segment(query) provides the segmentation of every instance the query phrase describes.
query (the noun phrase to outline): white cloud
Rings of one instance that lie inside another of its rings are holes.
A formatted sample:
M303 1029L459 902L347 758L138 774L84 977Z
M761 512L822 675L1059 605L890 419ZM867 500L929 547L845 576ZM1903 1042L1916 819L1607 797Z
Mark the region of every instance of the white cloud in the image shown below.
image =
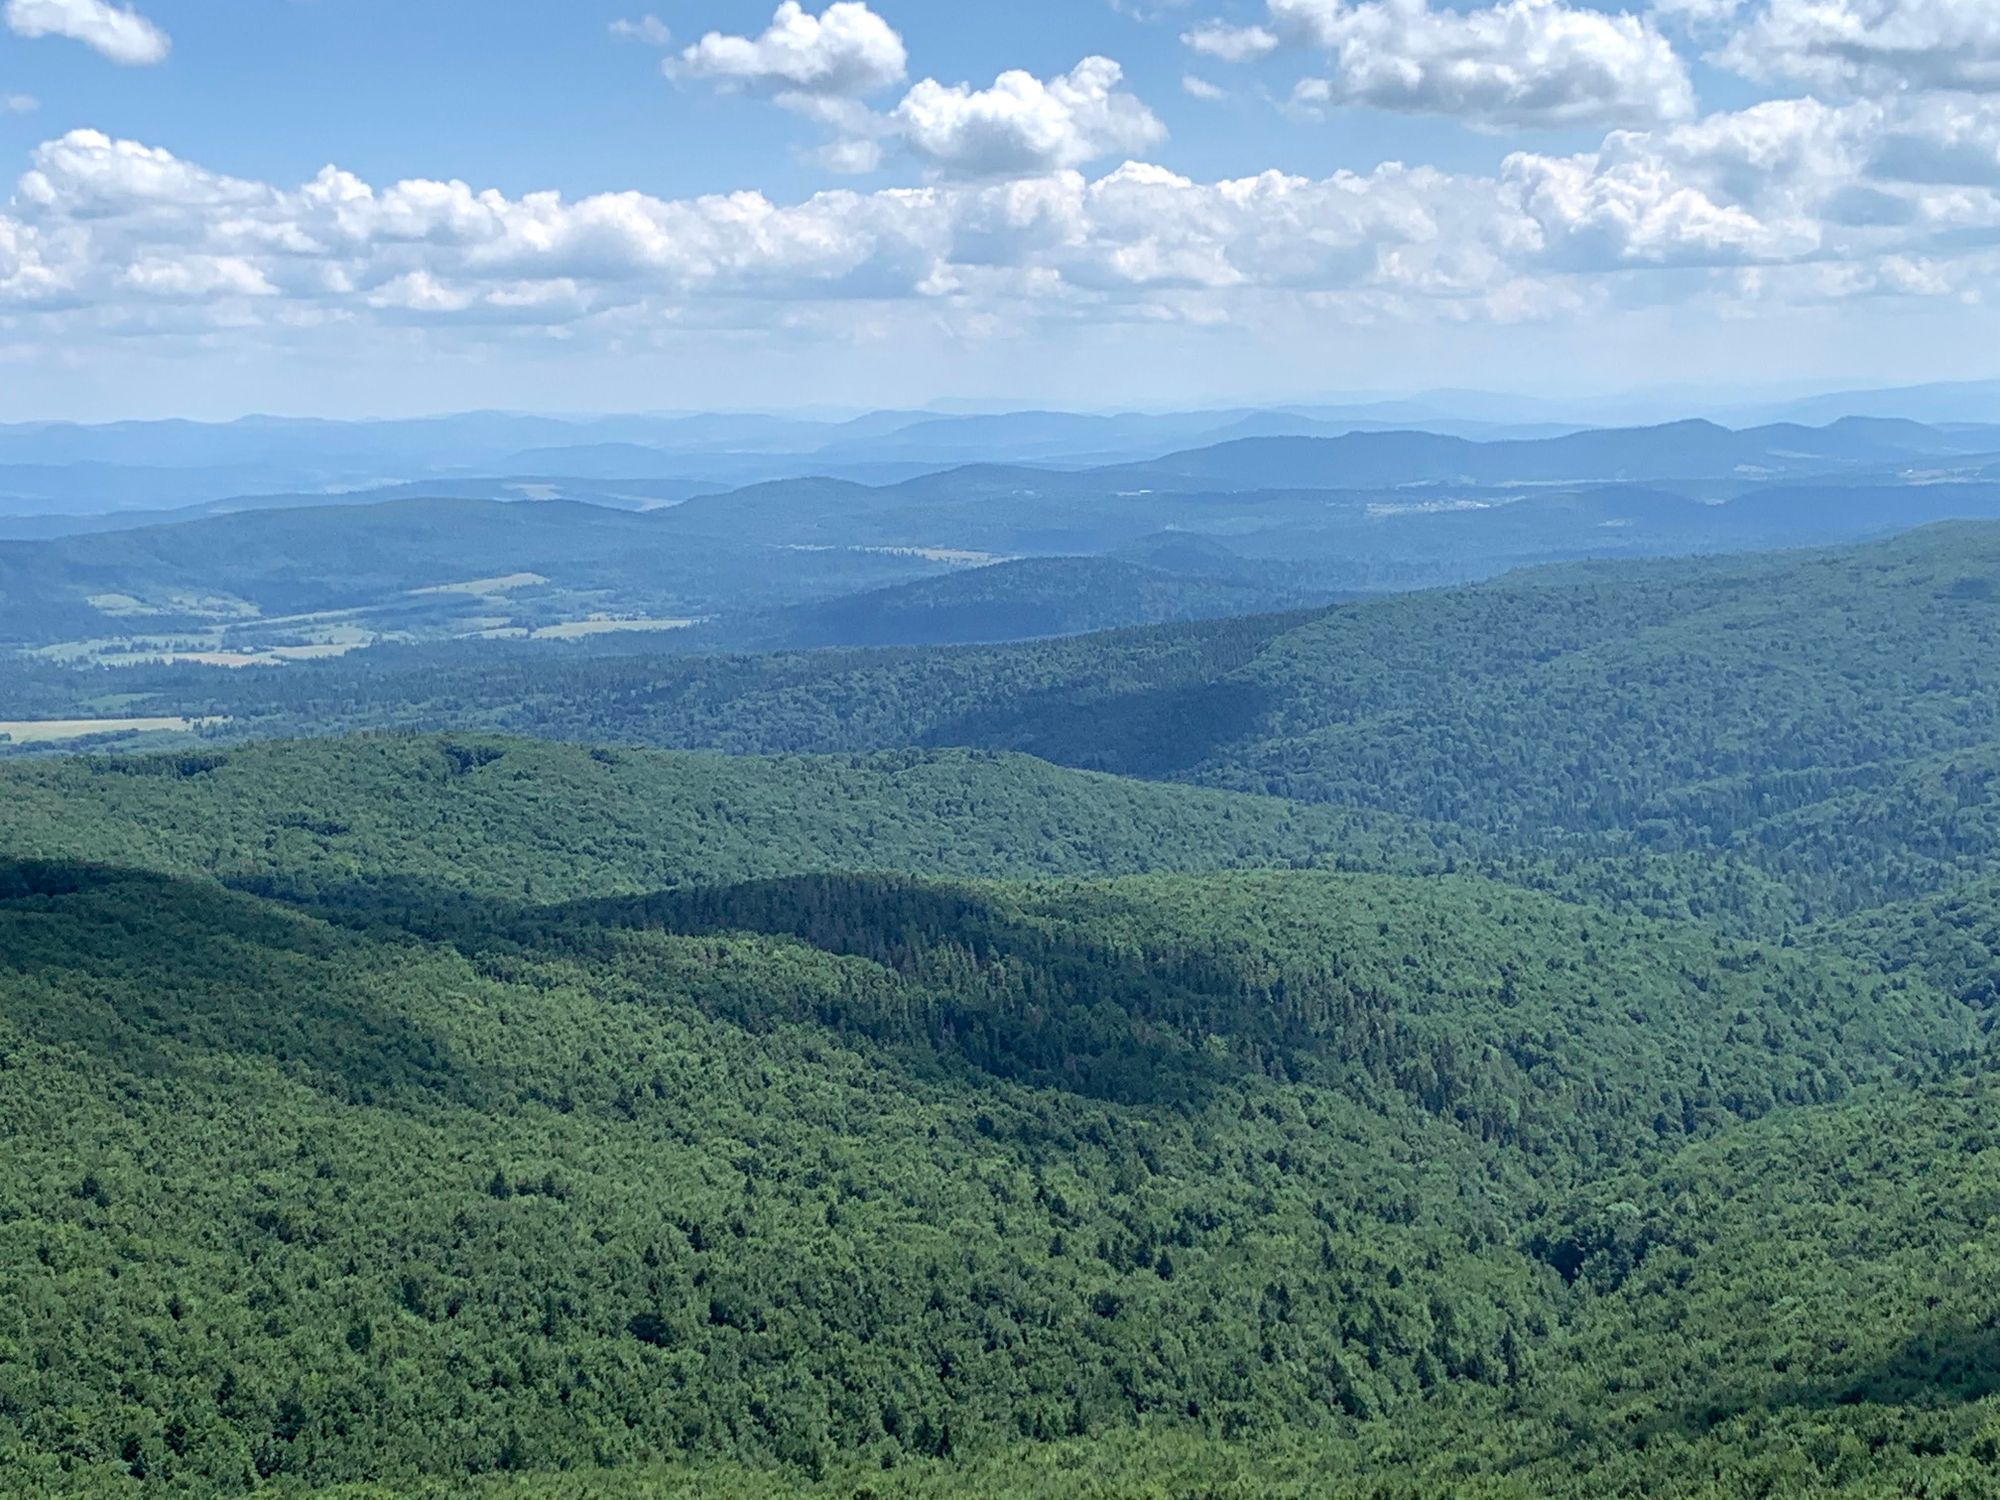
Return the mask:
M1275 172L1210 183L1134 161L1093 179L1064 164L1142 127L1115 112L1116 68L1090 65L1043 85L951 91L935 115L907 127L954 170L921 187L825 192L789 205L749 192L670 200L639 193L508 195L449 180L371 184L333 167L292 188L219 174L160 149L80 130L42 144L0 218L0 322L13 338L77 348L93 333L133 338L325 328L463 329L465 338L544 336L618 344L695 327L834 338L893 309L987 330L1169 320L1214 327L1325 316L1372 321L1561 319L1610 305L1682 305L1698 289L1706 312L1857 297L1974 297L1993 290L2000 263L2000 101L1958 97L1833 104L1787 100L1655 130L1612 132L1596 150L1566 155L1515 153L1491 176L1392 164L1318 179Z
M608 30L614 38L662 48L672 45L673 37L671 29L656 16L649 13L636 19L624 18L612 21Z
M259 184L217 174L182 161L165 150L109 137L100 132L77 129L36 149L33 168L22 177L17 191L24 202L82 217L100 212L121 213L154 204L185 212L232 207L251 207L274 202L274 191Z
M1195 51L1229 62L1244 62L1267 56L1280 48L1280 39L1272 32L1260 26L1237 27L1222 23L1207 23L1183 34L1182 41Z
M1914 183L2000 187L2000 97L1941 94L1923 97L1901 104L1873 144L1870 170L1873 175Z
M1929 266L1928 284L1939 284L1950 265L1971 279L1980 248L2000 242L2000 110L1923 98L1835 106L1807 99L1776 101L1655 132L1615 132L1597 152L1565 159L1517 154L1502 173L1542 235L1551 262L1581 266L1818 266L1820 280L1791 275L1790 288L1840 286L1834 268L1845 267L1857 286L1912 292L1927 280L1881 270L1888 263Z
M241 256L179 255L148 256L125 268L118 276L119 283L146 296L182 300L230 296L264 297L277 295L277 290L257 267Z
M829 171L843 175L862 175L875 172L882 167L885 153L880 141L863 137L848 137L827 144L814 153L814 159Z
M31 95L17 93L0 94L0 114L23 115L33 113L39 109L39 101Z
M1182 77L1182 90L1191 97L1204 102L1216 102L1229 98L1229 91L1197 75L1187 74Z
M1790 258L1812 253L1819 244L1817 225L1768 224L1744 205L1713 199L1700 184L1678 177L1669 165L1645 156L1629 159L1598 155L1563 158L1523 155L1509 159L1505 173L1527 214L1541 227L1547 248L1558 263L1584 268L1618 265L1720 265Z
M2000 91L2000 5L1991 0L1770 0L1718 55L1719 62L1751 79L1790 79L1825 89L1864 95L1902 89Z
M135 11L98 0L6 0L5 21L14 34L29 38L59 36L82 42L115 63L130 66L146 66L164 62L170 51L170 40L162 30Z
M1068 73L1045 80L1019 69L1004 72L987 88L922 79L886 112L871 107L866 97L903 78L908 62L900 37L862 3L833 4L817 19L789 0L759 38L708 36L666 66L672 77L712 79L727 87L755 90L779 106L826 127L836 138L811 154L827 170L848 174L874 172L894 150L941 174L974 177L1036 174L1084 165L1109 156L1142 152L1166 138L1165 128L1143 102L1124 89L1121 65L1105 57L1087 57Z
M1743 8L1744 0L1653 0L1651 9L1655 14L1681 24L1693 27L1704 27L1735 18Z
M668 65L673 76L704 80L770 94L859 98L896 85L906 76L908 57L902 38L889 24L858 0L839 0L815 18L795 0L783 0L766 30L755 38L710 32Z
M1187 33L1187 44L1214 57L1248 61L1286 46L1332 54L1333 73L1307 82L1293 97L1302 106L1355 105L1402 112L1450 115L1481 129L1656 123L1689 118L1695 111L1694 91L1684 63L1649 19L1568 6L1557 0L1513 0L1465 11L1435 8L1426 0L1267 0L1268 25L1251 27L1208 26Z
M927 79L915 86L890 116L903 142L912 153L929 165L969 176L1032 174L1080 166L1104 157L1143 151L1165 139L1166 129L1141 101L1120 89L1123 69L1109 58L1085 58L1069 73L1044 82L1023 71L1004 72L989 89L975 90L964 84L948 87Z

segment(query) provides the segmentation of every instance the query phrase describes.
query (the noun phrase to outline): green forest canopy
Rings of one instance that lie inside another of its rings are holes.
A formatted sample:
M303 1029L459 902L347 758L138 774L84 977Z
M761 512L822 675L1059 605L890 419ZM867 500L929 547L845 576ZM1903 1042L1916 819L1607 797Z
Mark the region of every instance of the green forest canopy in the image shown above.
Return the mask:
M685 663L621 657L429 671L426 700L380 665L261 679L266 729L450 717L451 730L9 763L0 779L0 1492L588 1495L1646 1496L1987 1495L2000 1446L2000 1103L1989 1055L2000 927L1992 606L1976 586L2000 545L1974 530L1841 553L1564 572L1381 605L993 651ZM786 752L755 757L541 742L523 732Z

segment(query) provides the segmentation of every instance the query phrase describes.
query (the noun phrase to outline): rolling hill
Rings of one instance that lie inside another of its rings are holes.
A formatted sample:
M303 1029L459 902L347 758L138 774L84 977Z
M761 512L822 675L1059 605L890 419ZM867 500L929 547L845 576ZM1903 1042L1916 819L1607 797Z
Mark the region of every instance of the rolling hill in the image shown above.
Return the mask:
M380 738L9 767L0 877L0 1059L12 1103L0 1125L0 1451L10 1475L47 1493L304 1492L361 1480L416 1494L437 1474L490 1475L495 1494L693 1483L660 1463L698 1465L712 1493L804 1493L869 1468L888 1492L1066 1493L1050 1462L1136 1496L1162 1467L1269 1494L1325 1465L1403 1495L1520 1494L1667 1493L1686 1464L1750 1475L1775 1449L1802 1463L1843 1434L1917 1421L1924 1442L1873 1450L1868 1475L1971 1459L1983 1429L1992 1088L1903 1082L1945 1072L1978 1047L1980 1012L1957 995L1811 947L1742 942L1463 876L1211 870L1216 862L1361 853L1393 861L1424 837L1400 824L984 756L749 761L466 739ZM1814 1292L1780 1321L1762 1312L1786 1245L1815 1259ZM1153 875L997 884L967 874L1098 873L1124 865ZM1689 1383L1681 1317L1701 1328L1714 1381ZM1885 1226L1858 1251L1841 1251L1857 1222ZM1862 1180L1845 1170L1864 1140L1877 1166Z
M1981 1494L2000 1441L1993 1036L2000 877L2000 528L1958 524L1837 551L1570 565L1465 588L1008 645L699 656L487 642L389 648L247 678L189 668L72 674L229 719L171 755L13 759L0 776L0 1494L533 1497L1341 1496L1341 1500L1564 1500ZM1236 544L1151 532L1132 561L998 565L876 597L876 616L943 614L983 584L1026 599L1230 576Z
M1247 438L1123 468L1132 480L1198 481L1236 489L1293 488L1386 488L1429 483L1508 485L1597 482L1732 481L1742 485L1785 474L1828 474L1851 468L1882 469L1920 459L1949 459L1989 451L1987 436L1956 436L1915 423L1845 418L1820 429L1785 423L1737 431L1701 419L1644 428L1592 430L1539 439L1477 442L1422 432L1359 432L1337 437Z
M1325 599L1325 591L1285 584L1284 570L1225 561L1221 577L1151 567L1107 557L1015 559L949 575L745 617L726 617L688 634L683 643L691 649L807 650L828 647L951 645L1055 637L1121 627L1255 613Z
M122 665L174 652L236 665L283 651L554 631L561 639L663 621L716 620L716 628L670 649L772 649L1018 639L1465 583L1545 562L1743 551L1880 536L1947 519L2000 518L1988 433L1853 419L1822 429L1771 427L1737 432L1703 422L1486 442L1412 431L1242 439L1144 464L1062 470L987 462L912 474L908 459L844 466L857 477L785 477L735 490L666 465L645 479L587 476L648 469L646 444L620 439L526 452L515 477L436 477L372 488L330 504L324 495L270 494L206 501L141 527L128 516L0 522L17 540L0 542L0 646L51 650L62 660ZM1168 563L1179 590L1126 569L1174 538L1221 557L1212 571ZM967 431L1039 430L1029 414L944 422ZM1014 562L1012 569L970 581L940 576L975 563ZM1050 415L1049 432L1111 421ZM699 429L720 443L735 429L719 420Z
M800 600L940 571L944 565L910 552L843 549L775 556L766 545L668 534L642 514L574 502L515 503L426 497L367 504L287 507L211 516L185 523L0 545L0 637L18 644L235 627L239 635L262 639L300 617L352 611L377 633L431 626L434 633L452 633L454 613L489 629L563 622L597 614L613 617L689 616Z
M561 738L748 752L852 752L915 744L1022 751L1061 764L1448 822L1527 851L1728 855L1776 874L1810 907L1863 905L1884 868L1909 871L1879 899L1929 888L1920 867L1949 865L1914 831L1938 822L1928 781L2000 740L2000 699L1985 668L2000 645L2000 528L1955 525L1854 549L1754 557L1568 567L1474 587L1347 604L1320 612L1190 623L1005 647L676 659L644 654L563 658L381 653L245 681L185 673L160 678L149 711L231 715L225 736L295 736L333 728L471 725Z
M270 891L282 880L293 899L386 902L415 892L499 901L638 894L690 883L728 882L835 869L871 869L962 878L1113 874L1348 862L1384 869L1439 868L1456 853L1449 834L1396 819L1070 771L1025 757L957 752L768 759L574 746L484 736L459 735L299 741L157 760L80 757L8 764L0 773L9 810L5 847L20 857L69 857Z

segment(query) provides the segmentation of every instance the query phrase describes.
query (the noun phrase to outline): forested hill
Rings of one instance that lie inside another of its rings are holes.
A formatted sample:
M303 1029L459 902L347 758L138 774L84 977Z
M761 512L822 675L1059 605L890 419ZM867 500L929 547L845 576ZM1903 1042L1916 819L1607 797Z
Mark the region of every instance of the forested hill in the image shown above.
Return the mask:
M670 887L842 869L972 877L1018 877L1341 864L1381 870L1440 870L1466 853L1454 833L1398 818L1072 771L1019 755L956 751L769 758L582 747L477 734L261 744L157 758L82 757L18 762L0 769L7 853L219 878L304 899L397 901L422 890L514 902L646 893Z
M1956 527L1849 551L1562 569L1434 595L1015 646L726 658L408 650L254 676L172 672L120 680L167 696L120 710L229 714L170 754L11 758L0 770L0 1496L549 1497L1446 1500L1986 1500L2000 1455L2000 1085L2000 528Z
M699 1464L713 1493L772 1493L826 1476L832 1492L1073 1493L1018 1444L1091 1438L1110 1494L1146 1494L1156 1464L1175 1466L1181 1493L1265 1493L1309 1453L1412 1494L1458 1494L1467 1470L1519 1493L1597 1495L1639 1461L1595 1371L1621 1370L1621 1403L1690 1464L1759 1473L1766 1410L1803 1429L1786 1451L1846 1452L1884 1424L1919 1423L1873 1465L1939 1476L1979 1453L1978 1376L1935 1418L1885 1359L1910 1327L1976 1328L1995 1311L1975 1199L1991 1185L1975 1153L1931 1188L1966 1198L1953 1215L1896 1218L1780 1322L1753 1315L1769 1252L1750 1210L1789 1213L1831 1243L1857 1187L1830 1160L1802 1180L1791 1150L1722 1145L1771 1112L1856 1102L1874 1113L1788 1128L1868 1134L1875 1152L1935 1150L1931 1105L1862 1104L1975 1054L1977 1015L1926 983L1557 902L1475 880L1265 873L1014 887L834 875L528 908L501 901L439 942L320 889L309 908L152 871L13 859L0 868L0 1048L11 1106L0 1124L0 1457L16 1493L291 1493L364 1478L415 1494L428 1476ZM1691 1283L1732 1384L1690 1407L1673 1307L1632 1293L1638 1276ZM622 1478L537 1478L512 1494L615 1493ZM1918 1191L1915 1159L1866 1181L1882 1208ZM1638 1493L1673 1493L1677 1469L1642 1468ZM1551 1423L1589 1438L1576 1453L1550 1451ZM1984 1092L1955 1107L2000 1129Z
M1725 852L1777 874L1798 893L1802 918L1920 893L1972 853L1968 786L1987 777L2000 731L2000 690L1988 667L2000 648L2000 526L1964 524L1855 549L1670 563L1563 567L1475 587L1339 606L1325 612L1178 625L1010 647L684 659L641 655L477 657L387 653L253 677L168 673L157 707L231 715L223 736L314 733L355 725L480 726L566 739L758 752L861 751L913 744L1020 750L1060 764L1398 814L1542 853Z
M1170 571L1113 558L1069 557L1010 560L937 579L901 584L822 602L794 605L696 628L676 640L686 650L719 644L731 650L804 650L832 647L943 645L1047 638L1129 626L1265 612L1284 605L1326 602L1337 594L1293 580L1288 588L1283 570L1273 565L1252 571L1225 556L1217 568Z

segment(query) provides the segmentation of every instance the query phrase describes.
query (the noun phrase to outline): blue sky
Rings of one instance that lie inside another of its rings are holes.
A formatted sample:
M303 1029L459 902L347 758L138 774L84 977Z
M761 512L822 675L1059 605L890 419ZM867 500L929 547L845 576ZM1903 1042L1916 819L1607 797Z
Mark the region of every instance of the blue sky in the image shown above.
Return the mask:
M1019 0L1013 3L658 0L650 8L565 0L0 0L0 178L16 184L0 215L0 418L289 412L347 415L501 406L552 410L897 405L951 396L1086 406L1204 404L1464 385L1563 394L1708 380L1738 386L1967 378L2000 373L2000 7L1987 0L1658 0L1628 8L1551 0Z
M778 198L802 198L830 181L803 156L818 133L753 96L668 82L659 70L664 50L612 37L613 23L654 15L686 44L711 31L754 35L772 20L770 0L656 0L651 6L540 0L153 0L144 10L174 42L166 64L148 68L108 67L86 47L0 36L0 88L35 94L42 108L0 121L5 146L17 160L50 135L81 126L158 145L218 170L271 182L300 182L331 160L372 181L448 175L515 194L553 187L574 195L633 189L670 197L757 187ZM1221 109L1185 96L1180 81L1190 71L1242 84L1190 52L1179 37L1198 16L1257 15L1257 6L1171 7L1144 21L1099 0L1022 0L1005 6L885 0L877 9L905 37L913 75L988 83L1006 67L1054 77L1093 53L1115 58L1172 135L1156 157L1185 174L1216 179L1278 169L1321 175L1344 167L1364 170L1389 156L1490 170L1515 143L1465 131L1449 120L1360 111L1334 129L1298 129L1253 92ZM1601 131L1534 132L1537 142L1587 148ZM1256 81L1263 86L1309 70L1278 67Z

